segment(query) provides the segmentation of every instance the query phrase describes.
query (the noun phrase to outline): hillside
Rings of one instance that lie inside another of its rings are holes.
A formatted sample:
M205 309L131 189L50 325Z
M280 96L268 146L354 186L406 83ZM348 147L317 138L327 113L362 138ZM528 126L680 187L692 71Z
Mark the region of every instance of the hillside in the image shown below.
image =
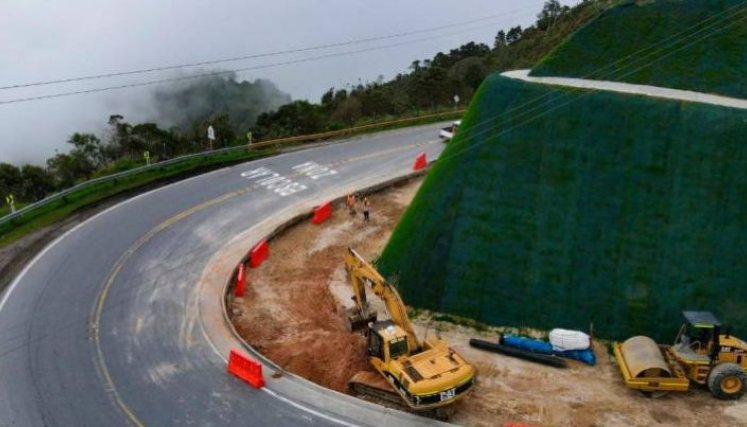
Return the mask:
M655 1L628 1L624 4L607 10L577 32L565 43L559 46L533 69L532 75L541 76L583 77L601 80L613 80L704 92L747 99L747 3L742 0L659 0ZM620 66L619 60L625 60L625 67ZM665 58L655 63L650 61Z
M747 146L743 142L747 111L618 94L554 89L491 75L477 93L456 139L448 145L392 236L378 263L382 272L396 282L408 304L473 318L495 325L586 328L593 319L597 335L616 339L643 333L668 342L677 331L681 309L712 309L744 335L747 331L747 316L741 304L747 297L743 281L747 267ZM541 103L527 104L541 96Z

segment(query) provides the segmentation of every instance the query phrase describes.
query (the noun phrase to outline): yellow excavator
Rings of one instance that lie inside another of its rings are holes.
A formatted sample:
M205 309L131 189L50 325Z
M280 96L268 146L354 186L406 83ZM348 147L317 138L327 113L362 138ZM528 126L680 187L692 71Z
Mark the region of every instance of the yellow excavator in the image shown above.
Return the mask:
M654 396L660 395L671 391L687 391L693 383L707 387L715 397L724 400L740 399L747 391L747 343L731 334L728 329L723 333L720 321L710 312L704 311L686 311L682 313L686 320L672 346L657 345L650 337L636 336L614 346L615 355L626 386Z
M475 385L476 370L464 358L441 339L419 341L407 314L406 307L395 287L389 284L360 254L349 248L344 260L353 290L355 306L348 310L348 326L351 331L365 329L367 338L367 350L369 361L385 380L386 385L365 373L356 374L350 381L351 388L357 393L391 401L392 394L398 401L404 401L408 408L415 411L430 411L440 418L444 417L442 409L466 395ZM377 321L377 313L367 301L366 284L384 302L391 320Z

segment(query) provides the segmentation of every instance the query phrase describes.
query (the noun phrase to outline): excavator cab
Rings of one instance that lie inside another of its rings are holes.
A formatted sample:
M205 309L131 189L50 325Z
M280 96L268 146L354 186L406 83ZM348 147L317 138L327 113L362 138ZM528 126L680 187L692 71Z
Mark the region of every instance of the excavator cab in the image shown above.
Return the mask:
M374 323L368 331L368 356L379 359L382 363L387 363L392 359L396 359L409 356L410 352L406 333L403 329L396 326L391 320Z

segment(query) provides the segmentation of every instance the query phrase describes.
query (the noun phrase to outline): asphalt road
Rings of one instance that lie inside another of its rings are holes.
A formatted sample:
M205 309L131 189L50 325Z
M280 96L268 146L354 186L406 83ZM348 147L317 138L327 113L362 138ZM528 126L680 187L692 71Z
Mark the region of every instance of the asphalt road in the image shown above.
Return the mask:
M444 146L435 138L442 124L385 132L242 164L182 181L125 201L99 214L59 238L35 258L11 285L0 303L0 426L234 425L405 424L422 422L410 415L387 410L383 419L374 407L319 392L316 387L287 380L269 383L265 391L253 390L226 373L225 355L197 321L195 291L209 259L236 235L285 214L342 193L409 173L416 153L426 151L430 160L436 157ZM214 305L220 305L221 295L215 294Z

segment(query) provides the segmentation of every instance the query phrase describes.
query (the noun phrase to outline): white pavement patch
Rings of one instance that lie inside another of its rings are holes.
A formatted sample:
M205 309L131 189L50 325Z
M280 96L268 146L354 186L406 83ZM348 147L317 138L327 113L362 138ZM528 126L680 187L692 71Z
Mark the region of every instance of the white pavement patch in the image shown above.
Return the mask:
M257 185L267 188L269 190L273 191L283 197L305 190L306 186L281 175L266 167L262 167L241 173L241 176L251 181L255 181Z
M522 80L527 82L594 90L601 90L621 93L692 102L742 109L747 109L747 100L698 92L644 85L607 81L560 77L537 77L529 76L530 70L515 70L502 73L505 77Z

